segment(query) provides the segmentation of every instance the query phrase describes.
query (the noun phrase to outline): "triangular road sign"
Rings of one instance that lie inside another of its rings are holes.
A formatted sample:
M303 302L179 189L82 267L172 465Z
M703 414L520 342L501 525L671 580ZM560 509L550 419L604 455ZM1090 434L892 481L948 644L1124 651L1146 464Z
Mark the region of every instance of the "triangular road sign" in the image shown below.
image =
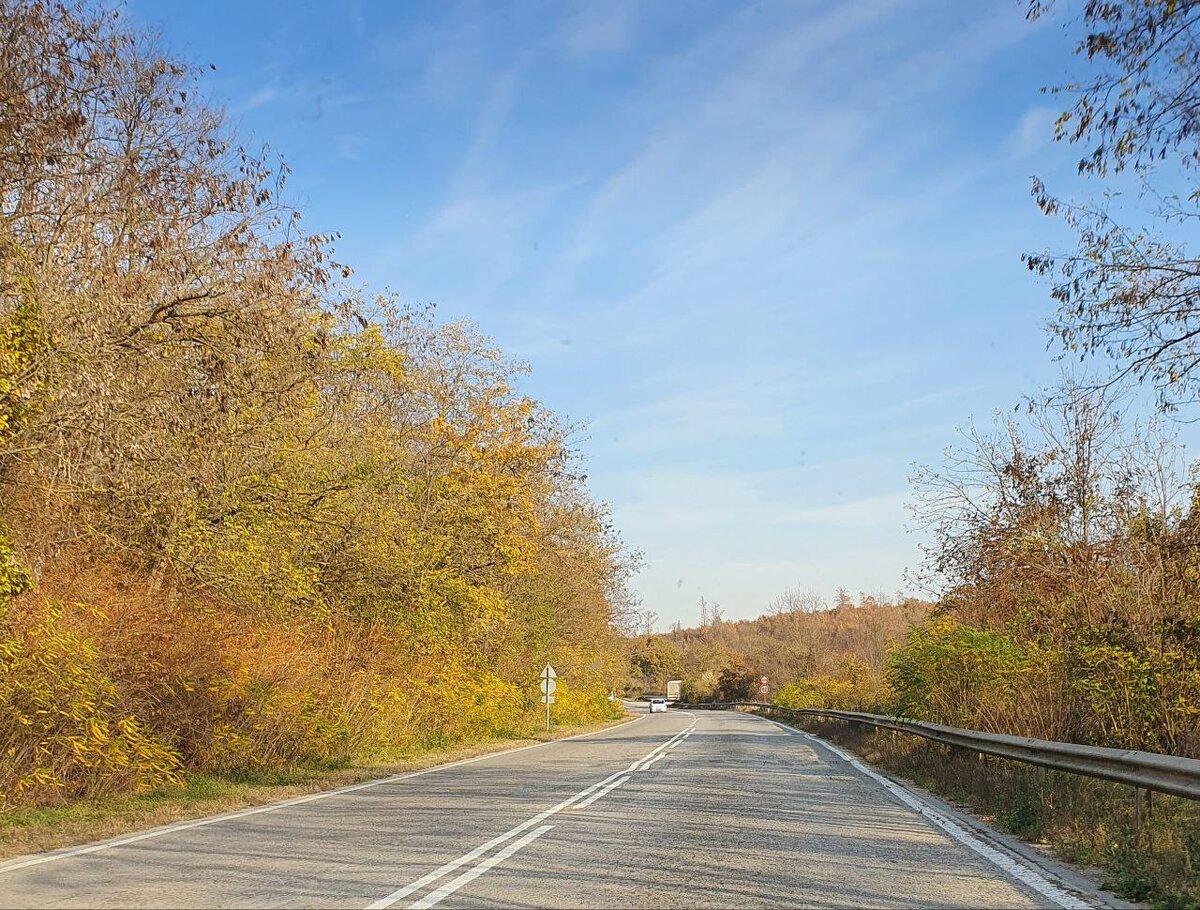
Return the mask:
M541 678L546 679L557 679L557 674L551 664L547 663L546 667L542 670Z

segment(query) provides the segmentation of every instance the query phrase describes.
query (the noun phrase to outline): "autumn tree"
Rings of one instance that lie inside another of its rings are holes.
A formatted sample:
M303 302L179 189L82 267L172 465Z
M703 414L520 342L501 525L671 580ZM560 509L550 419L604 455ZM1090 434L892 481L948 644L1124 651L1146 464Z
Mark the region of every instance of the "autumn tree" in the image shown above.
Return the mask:
M941 704L939 721L967 725L986 719L990 729L1068 740L1186 753L1200 748L1186 719L1199 697L1194 659L1198 647L1193 547L1196 496L1171 435L1155 424L1124 426L1120 401L1101 391L1070 388L1033 405L1024 421L1009 415L990 430L968 429L965 446L951 452L945 465L918 473L918 513L930 534L929 563L943 590L937 622L912 634L894 663L898 696L904 704Z
M714 695L714 700L721 702L749 701L755 698L757 692L758 678L755 672L740 664L724 668L720 673Z
M719 603L715 601L711 601L702 596L699 601L700 623L702 627L719 625L723 622L724 616L723 609Z
M1114 361L1113 383L1128 378L1152 385L1163 408L1172 409L1197 398L1200 357L1200 263L1188 246L1189 229L1200 215L1195 173L1200 160L1200 4L1192 0L1090 0L1068 28L1078 32L1077 55L1087 62L1089 76L1051 90L1074 101L1057 122L1055 138L1085 147L1078 171L1109 189L1133 189L1141 207L1108 195L1100 202L1065 200L1039 180L1034 180L1033 195L1044 213L1062 217L1078 235L1074 252L1044 252L1025 256L1029 269L1052 278L1058 313L1051 327L1066 354L1098 354ZM1054 3L1032 0L1028 13L1034 18L1047 14Z
M666 681L677 676L680 672L679 653L673 644L663 636L648 636L641 637L634 650L632 657L633 666L643 690L651 692L665 692Z
M773 599L768 608L769 612L775 615L797 612L813 613L827 609L827 605L823 597L811 588L789 588Z
M626 582L636 562L615 533L606 509L588 496L569 425L520 390L524 369L468 324L439 324L432 314L349 285L328 236L308 234L286 196L287 168L266 151L248 148L202 95L201 75L109 11L80 2L0 2L0 417L0 751L14 759L0 769L0 803L171 783L180 769L219 770L303 761L331 761L471 737L521 734L537 715L535 673L551 659L563 675L554 711L575 722L609 715L604 692L626 676L624 629L634 612Z

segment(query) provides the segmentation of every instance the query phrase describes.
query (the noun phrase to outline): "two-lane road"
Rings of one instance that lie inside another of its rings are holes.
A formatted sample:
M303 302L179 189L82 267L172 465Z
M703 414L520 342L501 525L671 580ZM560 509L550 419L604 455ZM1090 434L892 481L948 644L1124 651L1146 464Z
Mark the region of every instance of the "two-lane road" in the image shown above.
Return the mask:
M866 774L806 737L764 720L743 714L670 711L586 736L526 748L203 821L186 823L85 847L0 863L0 907L681 907L1087 907L1036 872L993 855L968 834L930 821L911 797Z

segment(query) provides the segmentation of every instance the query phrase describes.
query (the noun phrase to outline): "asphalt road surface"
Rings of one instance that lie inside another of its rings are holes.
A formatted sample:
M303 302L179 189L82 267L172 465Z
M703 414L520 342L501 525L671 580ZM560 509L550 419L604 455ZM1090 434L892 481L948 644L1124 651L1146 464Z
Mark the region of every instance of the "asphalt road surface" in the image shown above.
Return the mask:
M910 794L806 736L757 717L729 712L671 711L588 735L497 754L290 802L158 829L84 847L0 863L0 907L923 907L1086 907L1100 904L1000 848Z

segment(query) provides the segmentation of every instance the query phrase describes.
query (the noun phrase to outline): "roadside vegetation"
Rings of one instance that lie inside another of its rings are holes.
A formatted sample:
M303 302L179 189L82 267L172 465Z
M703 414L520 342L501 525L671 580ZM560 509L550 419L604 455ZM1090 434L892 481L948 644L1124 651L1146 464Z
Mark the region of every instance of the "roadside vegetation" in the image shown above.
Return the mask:
M561 724L598 722L614 715L605 693L625 672L621 623L632 560L585 489L564 422L518 390L522 370L467 325L447 324L356 286L325 235L307 234L285 195L287 168L234 134L201 96L201 76L99 6L0 0L0 579L0 807L12 810L194 787L197 775L232 777L375 762L497 737L529 737L542 718L536 676L548 659L560 672L554 718Z

